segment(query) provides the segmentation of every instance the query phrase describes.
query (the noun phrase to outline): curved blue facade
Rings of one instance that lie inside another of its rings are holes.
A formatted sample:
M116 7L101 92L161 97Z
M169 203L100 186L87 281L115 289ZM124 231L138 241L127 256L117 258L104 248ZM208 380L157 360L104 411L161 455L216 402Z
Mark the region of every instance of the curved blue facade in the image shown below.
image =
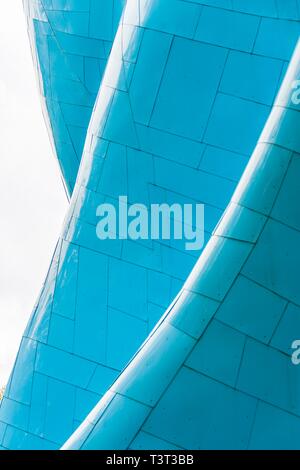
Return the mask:
M165 317L95 409L63 448L70 449L299 449L300 411L299 385L300 369L291 362L292 345L299 328L300 298L299 288L300 266L299 200L300 150L299 128L300 122L300 105L292 100L295 80L299 80L300 66L300 42L272 112L247 168L231 201L209 242L175 302Z
M87 130L96 98L125 2L121 0L23 0L28 25L28 29L45 117L54 152L58 159L67 194L71 195L75 184L84 146Z
M281 428L298 429L297 398L289 402L290 394L296 397L297 368L291 365L282 336L292 308L297 308L297 237L289 236L284 230L294 230L295 213L291 208L284 214L279 202L276 218L271 210L279 191L284 201L289 193L281 193L282 187L295 192L292 167L297 166L297 111L285 112L286 102L280 102L272 109L276 95L297 42L300 30L298 5L279 1L233 1L129 0L124 10L91 117L79 173L75 164L72 178L64 145L58 158L66 163L65 178L70 189L77 174L76 184L62 232L42 291L22 339L19 352L0 410L0 444L3 448L20 449L59 448L83 422L64 448L240 448L278 445L297 446L287 431L281 435L260 434L270 423L281 422ZM116 204L121 195L127 195L129 204L205 203L205 250L186 251L182 240L99 240L96 235L97 207L102 203ZM77 17L65 12L79 11L84 1L58 2L42 2L74 45L72 58L82 50L70 21ZM43 70L46 55L39 54L41 77L57 97L47 104L55 142L61 138L60 121L49 109L63 103L66 91ZM236 187L272 110L271 118L236 191ZM53 53L60 73L60 51ZM283 372L291 378L279 386ZM256 370L269 362L268 373ZM74 94L71 102L80 107L78 95ZM88 420L83 420L99 401ZM232 198L231 204L222 219L223 212ZM99 18L95 23L101 35ZM270 397L275 384L278 390Z

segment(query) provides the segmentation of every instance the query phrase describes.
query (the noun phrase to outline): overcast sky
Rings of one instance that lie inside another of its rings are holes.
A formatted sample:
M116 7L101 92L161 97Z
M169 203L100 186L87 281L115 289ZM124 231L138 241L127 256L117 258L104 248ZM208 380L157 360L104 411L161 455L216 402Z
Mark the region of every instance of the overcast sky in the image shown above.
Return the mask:
M21 0L6 0L1 2L0 29L0 206L0 386L6 383L15 357L22 334L45 277L48 267L67 207L67 203L57 163L52 153L42 114L32 62L26 27Z

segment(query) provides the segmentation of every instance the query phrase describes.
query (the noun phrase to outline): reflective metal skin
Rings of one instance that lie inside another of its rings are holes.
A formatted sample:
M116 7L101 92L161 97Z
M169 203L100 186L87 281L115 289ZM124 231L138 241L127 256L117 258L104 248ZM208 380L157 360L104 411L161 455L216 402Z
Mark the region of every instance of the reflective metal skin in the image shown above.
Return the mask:
M97 94L125 2L124 0L23 0L35 66L38 75L38 79L45 117L54 151L57 156L67 193L71 195L74 187L82 154L88 126Z
M60 447L84 421L83 425L67 444L65 448L112 448L170 446L194 448L200 445L191 438L199 425L207 426L207 440L200 441L202 447L241 447L230 411L233 401L240 425L240 440L246 433L243 410L252 416L254 398L245 404L244 395L239 409L229 392L235 388L234 372L226 370L237 365L240 355L226 346L236 332L238 339L232 339L239 351L247 346L245 334L263 343L264 335L270 340L269 322L278 323L285 308L271 297L268 305L274 306L274 317L261 321L265 312L253 307L258 326L254 333L215 317L239 270L241 262L252 250L268 213L256 215L255 209L247 211L236 205L234 219L238 223L223 233L226 217L211 239L212 234L233 194L267 120L300 32L299 12L296 4L288 9L283 1L236 1L128 0L108 62L89 125L82 162L63 229L42 291L22 339L18 356L0 410L0 447L12 449L55 449ZM164 241L99 240L96 235L96 209L101 202L116 202L120 195L127 195L129 203L143 203L148 207L153 203L204 203L207 246L179 297L177 295L201 253L186 251L181 240ZM142 422L154 413L161 394L166 395L167 409L183 410L177 418L184 439L167 435L166 427L176 430L173 418L159 409L162 433L142 428ZM219 362L205 363L204 358L180 369L185 359L196 345L199 338L207 338L209 353L205 358L217 356L220 347L224 352ZM233 428L232 442L228 431L222 441L215 428L223 401ZM46 8L79 11L83 1L51 1ZM125 367L171 304L167 318L145 344L130 365ZM175 371L186 374L170 398L167 394L172 384ZM218 382L215 389L207 387L204 379L195 370L205 364L204 375ZM62 103L66 92L52 80L54 93ZM76 164L71 178L64 173L70 192L77 173ZM63 34L73 30L71 13L63 27ZM211 332L211 343L208 335L212 324L215 329L228 327L225 333ZM248 291L248 275L242 278L240 290ZM216 402L213 414L205 399L206 395ZM103 400L88 420L83 421L104 394ZM63 133L59 126L53 134L56 143ZM254 187L260 184L261 173L256 171ZM61 122L48 110L52 124ZM195 292L189 287L194 278L198 286ZM115 425L112 410L122 419ZM191 370L201 379L193 381L189 374ZM46 55L39 54L39 62L43 65ZM241 319L240 309L234 308L237 319ZM216 376L209 369L214 367L221 376ZM68 161L63 149L59 158ZM218 386L225 389L222 400ZM253 197L261 196L259 186ZM134 429L139 435L133 443ZM40 64L41 77L46 74ZM107 432L97 432L105 426Z
M300 212L299 207L300 185L300 99L296 105L292 99L295 80L300 80L300 42L283 86L255 151L224 215L174 304L163 320L97 406L62 449L299 449L300 413L300 368L291 362L291 347L300 331Z

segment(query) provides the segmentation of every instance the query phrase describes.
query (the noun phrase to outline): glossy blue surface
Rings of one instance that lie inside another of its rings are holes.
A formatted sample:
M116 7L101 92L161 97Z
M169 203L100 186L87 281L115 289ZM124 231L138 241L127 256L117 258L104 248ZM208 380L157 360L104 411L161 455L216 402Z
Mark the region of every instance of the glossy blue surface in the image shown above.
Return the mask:
M163 442L164 449L299 449L300 403L299 393L300 369L291 361L291 346L297 335L299 320L300 233L297 213L298 199L294 197L296 188L294 181L300 177L299 132L293 135L292 142L287 137L285 130L297 125L300 105L292 101L294 80L298 79L300 67L300 41L282 88L254 152L228 207L179 295L178 300L113 385L108 393L114 393L114 401L104 404L105 397L97 406L105 405L105 412L97 413L97 407L67 442L62 449L148 449L153 446L159 449ZM149 407L146 417L140 416L125 403L121 406L116 400L121 396ZM105 426L109 421L127 423L126 434L127 445L124 445L124 432L112 432ZM82 429L90 424L89 435L83 437ZM208 318L207 301L213 303ZM195 334L195 325L200 329L200 334ZM291 106L296 123L290 116ZM279 147L275 136L281 136ZM285 211L284 201L289 204Z
M87 131L93 108L121 15L126 0L23 0L26 15L36 71L38 75L39 87L43 105L44 113L53 147L59 163L67 194L71 195L75 184L80 163Z
M297 209L283 210L291 189L296 198L298 156L291 153L298 149L298 109L286 109L286 98L273 111L259 145L255 147L270 113L300 32L299 12L280 1L236 1L128 0L111 50L118 10L112 1L42 1L26 0L30 29L37 53L37 67L57 153L69 193L77 180L66 218L43 289L29 321L0 410L0 445L6 448L59 448L70 437L64 448L242 448L272 445L263 433L269 416L296 429L298 403L289 401L289 386L294 395L298 370L283 352L295 316L288 306L299 303L296 285L299 261ZM116 202L120 195L127 195L129 203L205 203L206 247L203 252L187 252L180 240L99 240L96 236L96 207L103 202ZM291 447L298 445L274 426L274 440ZM266 364L269 356L275 374L255 372L255 366ZM102 82L98 64L109 57ZM287 372L292 379L280 386L278 377ZM255 149L251 162L236 190L249 158ZM160 326L144 342L158 320ZM83 419L103 397L87 420ZM244 298L251 295L251 303L244 304ZM85 141L82 163L77 173ZM232 202L219 222L233 195Z

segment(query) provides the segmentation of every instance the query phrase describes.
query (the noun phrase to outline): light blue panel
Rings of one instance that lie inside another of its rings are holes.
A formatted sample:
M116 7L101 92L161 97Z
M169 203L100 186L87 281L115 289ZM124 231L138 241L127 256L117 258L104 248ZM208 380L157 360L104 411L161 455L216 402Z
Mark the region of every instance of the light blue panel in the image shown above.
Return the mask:
M101 365L98 365L88 385L88 390L89 390L95 393L104 394L109 388L119 374L119 370L112 369Z
M160 89L150 122L153 127L196 140L201 140L215 96L226 59L226 51L220 48L176 37L173 42ZM205 70L201 65L204 61Z
M148 273L147 283L148 287L148 300L153 303L166 307L168 306L171 296L171 278L161 273L149 270Z
M99 205L108 202L106 196L87 189L80 188L77 199L76 204L74 207L74 211L72 211L72 217L80 219L85 222L91 225L96 226L100 219L97 215L97 209ZM86 252L87 250L83 249L80 251Z
M66 446L68 450L76 450L74 449L73 448L73 439L75 439L76 443L80 443L80 447L81 446L90 434L90 433L94 426L87 418L77 429L71 437L63 446L60 450L65 450Z
M46 409L47 403L46 404L47 397L48 377L35 372L33 379L32 394L32 398L30 410L29 427L28 429L30 433L43 437L44 435L44 429Z
M170 443L144 432L140 432L136 437L132 443L129 449L138 450L149 450L147 449L156 450L180 450L180 448Z
M215 230L214 235L221 236L228 238L252 243L256 242L267 220L265 216L242 206L231 203L228 208L225 214L221 219Z
M295 416L262 402L259 402L253 430L249 446L249 450L262 450L266 449L273 450L294 450L300 447L298 438L300 430L300 420Z
M213 320L196 346L184 364L190 368L202 373L227 385L234 387L236 382L237 377L245 343L245 336L238 332L222 324L217 321Z
M125 262L121 262L117 260L111 259L109 266L109 284L108 303L110 307L120 310L142 320L147 320L147 273L145 269ZM125 297L126 302L123 301Z
M4 435L5 435L5 433L7 426L5 423L0 422L0 443L2 443Z
M275 104L280 108L288 108L292 109L299 110L299 87L300 71L299 64L293 61L293 64L288 68L288 72L285 68L284 73L284 82L277 96ZM292 81L292 83L288 82ZM285 85L289 84L289 86ZM282 110L284 113L284 109Z
M95 364L89 361L57 349L41 344L38 347L36 365L36 371L50 376L70 384L86 387L95 369Z
M300 204L291 204L291 201L300 201L300 188L298 175L300 171L300 156L296 155L292 160L289 167L288 172L283 183L272 212L272 217L289 226L300 231Z
M106 257L88 250L81 248L79 255L78 288L78 292L76 310L76 317L74 343L74 352L80 356L84 357L96 362L105 362L105 349L106 343L105 343L107 323L106 316L107 309L105 300L108 290L108 261ZM86 273L90 274L89 278Z
M183 2L180 0L165 0L163 3L158 0L150 0L151 10L151 15L148 15L149 4L149 0L140 0L140 20L146 28L149 28L165 32L179 36L184 36L192 38L194 35L201 10L202 9L193 2Z
M9 398L15 401L28 405L30 404L31 397L32 381L32 376L34 371L36 354L37 348L37 342L23 337L20 347L19 353L20 359L14 368L12 376L10 380L10 385L7 391ZM17 384L21 382L21 384L23 380L27 385L19 388Z
M86 123L91 112L91 108L90 108L86 106L76 106L72 104L63 103L61 106L62 111L66 124L75 126L84 127Z
M76 79L83 82L86 77L87 79L84 68L86 62L88 62L88 58L85 58L81 56L71 55L67 55L67 60L70 65L71 71L72 69L76 78ZM99 76L98 78L98 82L100 80ZM96 60L98 63L97 59Z
M94 94L98 93L100 82L100 77L103 75L106 63L104 59L100 60L93 58L86 57L84 63L84 72L85 84L90 92ZM86 133L85 136L86 138Z
M74 321L64 317L57 315L53 314L51 317L49 335L48 340L48 344L59 349L65 350L69 352L73 352L74 336Z
M293 304L289 304L280 322L272 339L271 343L272 347L276 348L288 355L290 355L293 353L292 344L298 337L298 331L300 331L300 308Z
M81 36L87 36L89 28L89 12L67 12L53 11L47 10L46 13L49 21L54 31L60 31L65 32L69 34Z
M188 139L183 138L179 136L141 125L137 125L136 128L140 144L144 151L164 158L196 168L197 168L204 150L204 145ZM220 165L216 165L218 168Z
M256 408L256 400L184 367L179 373L143 427L143 431L148 432L179 446L189 450L198 449L208 449L212 447L219 449L246 449Z
M139 319L128 314L109 308L108 313L107 349L107 365L111 368L119 370L123 369L123 368L131 357L134 354L141 343L146 336L148 330L146 322Z
M203 41L221 46L248 52L252 51L259 25L259 18L254 16L226 10L223 9L204 7L198 24L195 38L200 41Z
M47 390L47 407L45 417L45 433L51 441L58 442L58 443L67 439L73 430L73 419L75 404L75 388L71 385L49 378ZM57 424L57 416L59 416L59 427ZM57 411L59 415L55 415Z
M259 144L252 158L251 164L243 176L236 192L233 197L233 201L238 203L251 209L264 214L269 214L274 204L274 200L280 188L282 183L291 158L291 152L276 146L272 146L265 144ZM243 189L247 183L247 192ZM264 183L268 180L268 184ZM276 165L273 164L276 160Z
M149 189L148 185L152 183L154 179L153 157L149 154L135 150L131 149L127 149L127 159L128 181L128 198L130 203L143 203L149 206Z
M122 31L117 34L114 42L112 54L115 56L115 60L108 63L105 75L104 76L103 85L125 92L127 92L131 82L135 64L136 56L138 52L142 34L141 30L132 26L127 26L123 25ZM134 47L129 47L131 43Z
M77 54L90 57L98 58L102 59L108 57L105 49L105 44L103 41L99 40L82 37L70 35L65 33L60 32L56 32L56 36L59 43L61 47L66 53L71 54Z
M88 443L83 445L83 450L89 450L97 448L116 450L114 449L126 448L131 442L135 436L135 430L137 425L142 425L150 410L149 408L142 404L124 397L116 396L111 403L111 409L101 417L99 422L90 434ZM106 433L98 433L98 427L104 425L106 429ZM121 420L119 420L117 411L121 411L123 415Z
M251 0L251 3L247 0L232 0L232 5L234 9L247 13L259 15L264 16L277 17L277 0Z
M215 145L222 148L245 155L250 155L254 148L255 136L258 136L270 112L270 108L264 105L245 100L235 97L222 94L218 94L214 106L204 138L204 142L211 145Z
M114 30L113 17L113 13L114 1L110 0L101 0L101 6L98 0L91 0L90 7L90 33L91 37L105 40L109 41L113 41L115 32ZM126 3L122 0L121 0L121 3Z
M292 301L300 304L299 278L300 276L300 253L298 249L300 242L300 233L274 221L270 220L267 224L253 252L246 263L242 273L251 279L272 290Z
M80 422L81 423L87 416L90 412L96 405L100 399L100 395L98 394L87 391L88 390L77 389L76 394L76 402L74 418Z
M184 165L175 164L167 160L155 158L154 160L155 168L155 183L171 191L177 192L185 195L200 202L204 200L208 204L224 209L226 206L225 201L228 202L234 188L235 184L228 180L224 180L223 178L190 168ZM216 191L212 191L212 187L216 189Z
M8 426L5 436L3 444L4 446L13 450L30 450L34 449L39 450L54 450L58 447L56 444L45 439L40 438L31 434L15 428L10 426Z
M9 399L10 398L3 397L1 404L1 421L18 429L26 431L28 426L30 409L29 406L20 403ZM6 446L4 441L3 445Z
M194 0L194 3L202 4L204 5L216 7L220 7L226 9L232 9L232 0Z
M239 276L231 289L225 299L217 313L216 318L251 337L266 343L269 342L279 322L287 304L285 300L266 289L242 276Z
M127 240L123 247L122 258L126 261L136 264L138 263L141 266L154 270L162 271L161 249L158 243L153 243L151 249L147 246L140 244L135 243L131 240Z
M103 134L103 138L122 144L134 147L137 147L137 139L134 121L130 104L129 98L127 93L115 90L112 106L115 110L114 115L114 120L111 114L109 114Z
M169 247L164 245L161 245L162 266L165 273L171 276L184 281L192 269L195 263L195 257L190 255L186 252L182 252Z
M122 242L119 240L110 240L112 239L102 240L98 239L96 235L96 227L82 221L73 219L69 228L69 232L66 238L70 240L72 236L73 242L83 247L102 254L112 256L120 257L122 248Z
M113 391L149 406L154 406L161 396L167 385L172 379L195 344L195 340L172 326L165 323L163 327L153 335L151 342L146 342L141 353L137 355L129 365L121 381L116 381L112 387ZM135 371L134 375L132 372L133 368ZM163 362L160 357L164 357Z
M267 18L263 18L261 23L253 52L256 54L272 57L284 60L288 60L290 59L297 42L300 32L300 27L298 22L293 22L286 20L280 20Z
M293 20L298 19L299 21L300 17L299 4L298 0L287 0L289 1L283 0L277 0L277 4L278 12L280 18Z
M120 19L125 8L124 8L126 5L126 0L121 0L119 1L114 1L113 8L113 28L114 34L117 30L118 26L120 22ZM112 39L114 40L114 36Z
M42 0L45 7L45 8L49 8L51 4L54 10L74 11L73 10L82 12L87 11L89 11L89 8L85 0Z
M277 125L272 128L270 132L263 133L262 137L263 141L276 144L287 149L300 153L300 140L297 131L299 127L300 123L300 112L292 109L286 109L279 107L275 107L273 114L275 123L277 120Z
M86 135L87 129L86 127L70 126L69 125L68 129L74 143L76 147L84 146Z
M63 97L62 91L64 92L68 89L66 86L64 90L61 90L59 84L61 79L62 84L64 80L72 86L78 86L77 91L80 96L80 100L78 104L84 104L84 100L82 98L85 94L85 90L80 87L81 83L79 78L75 71L68 66L68 59L66 55L61 53L60 47L54 35L49 37L48 38L47 47L48 45L48 53L47 62L42 67L47 67L45 71L49 77L48 76L49 84L49 88L51 82L50 71L50 67L53 67L53 78L57 87L58 84L58 89L57 93ZM45 97L50 99L53 98L53 92L51 88L48 90L46 87L45 92ZM78 67L77 63L76 70Z
M282 61L266 58L266 57L233 51L230 51L220 87L220 91L226 93L257 102L268 105L272 105L276 93L278 88L279 78L280 80L283 65ZM246 75L249 80L244 80Z
M212 237L209 242L207 250L207 256L199 260L185 286L192 291L199 293L218 301L222 300L233 283L240 269L251 251L251 245L247 243L229 239L225 239L217 237ZM193 274L201 272L201 276Z
M205 171L236 181L238 180L248 161L248 157L239 154L215 147L210 146L206 146L206 147L201 160L200 168Z
M148 324L148 333L150 333L165 313L165 307L162 307L154 304L148 303L148 319L149 317Z
M53 305L53 311L60 315L74 320L75 312L77 280L78 258L78 247L64 242L62 246L61 258L59 268L55 289Z
M299 416L300 414L300 396L299 392L300 382L300 369L296 367L292 364L291 358L269 347L250 339L246 342L237 388L251 395Z
M168 57L172 41L172 36L155 31L149 30L145 30L139 55L139 59L135 69L129 92L133 113L135 121L147 125L151 117L157 95ZM149 74L149 70L153 70L154 73Z
M200 338L205 329L218 308L219 307L219 303L213 300L195 293L183 290L171 311L168 320L175 327L196 339Z
M60 251L61 249L61 241L59 241L56 246L51 265L47 274L46 281L43 287L37 303L34 308L26 328L24 336L27 338L37 339L41 342L47 342L49 330L49 322L52 311L53 300L53 296L55 288L56 277L58 268Z
M106 396L101 399L97 405L91 412L86 419L79 427L62 448L62 450L68 449L73 450L75 441L80 440L80 445L84 444L85 440L91 433L94 427L105 412L108 406L112 401L115 396L112 392L107 392Z

